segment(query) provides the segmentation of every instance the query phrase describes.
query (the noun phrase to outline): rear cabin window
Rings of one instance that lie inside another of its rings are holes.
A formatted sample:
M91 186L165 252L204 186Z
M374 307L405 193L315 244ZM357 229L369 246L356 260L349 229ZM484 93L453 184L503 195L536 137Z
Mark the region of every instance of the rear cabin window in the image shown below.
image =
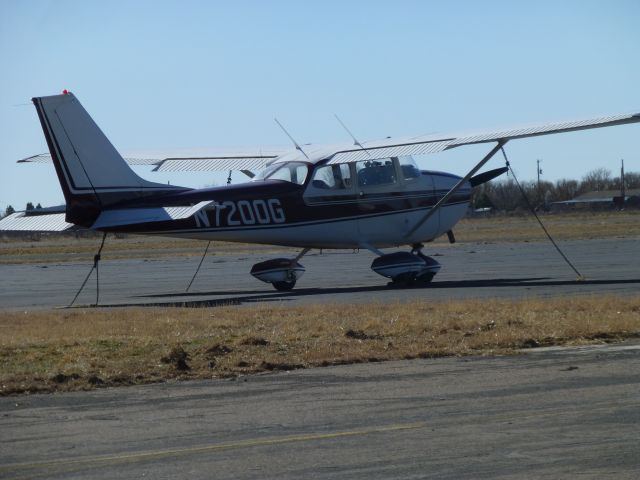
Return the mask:
M338 164L319 167L314 171L313 176L309 184L305 195L310 196L320 196L324 197L329 196L343 195L351 193L352 185L350 168L348 164Z
M371 160L361 161L356 163L356 169L359 187L366 187L390 185L396 183L396 172L392 159L387 159Z

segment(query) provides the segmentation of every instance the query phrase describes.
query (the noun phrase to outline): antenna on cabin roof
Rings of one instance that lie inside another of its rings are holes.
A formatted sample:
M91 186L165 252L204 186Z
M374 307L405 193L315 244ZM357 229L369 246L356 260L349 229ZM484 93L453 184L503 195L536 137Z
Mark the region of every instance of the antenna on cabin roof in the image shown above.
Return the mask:
M297 150L298 150L308 159L310 158L309 157L295 140L288 132L283 125L279 122L277 118L274 118L275 121L292 142Z
M341 120L336 113L334 115L336 119L340 124L347 132L350 135L354 142L354 145L358 146L363 150L370 156L371 156L367 150L356 138L348 128Z

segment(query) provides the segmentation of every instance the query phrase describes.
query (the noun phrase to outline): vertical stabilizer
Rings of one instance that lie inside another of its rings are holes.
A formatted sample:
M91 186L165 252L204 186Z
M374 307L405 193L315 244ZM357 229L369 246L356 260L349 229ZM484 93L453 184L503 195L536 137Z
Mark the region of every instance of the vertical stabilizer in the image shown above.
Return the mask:
M61 95L33 98L56 170L67 203L67 221L78 225L90 226L103 208L145 196L176 191L182 188L147 181L137 175L127 164L73 94L67 93Z

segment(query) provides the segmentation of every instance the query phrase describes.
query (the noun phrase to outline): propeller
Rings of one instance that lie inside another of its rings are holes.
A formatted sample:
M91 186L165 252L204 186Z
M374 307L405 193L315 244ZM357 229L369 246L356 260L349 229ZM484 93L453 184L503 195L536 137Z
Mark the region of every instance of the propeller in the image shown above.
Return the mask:
M502 167L500 168L491 170L474 176L469 179L469 183L470 183L472 187L475 187L482 184L487 182L507 172L509 167Z
M433 215L438 211L440 207L446 203L450 197L456 193L465 183L471 179L473 175L497 153L507 143L508 139L500 139L492 150L469 172L462 178L429 210L427 212L408 232L404 237L409 237ZM483 174L478 175L480 178Z

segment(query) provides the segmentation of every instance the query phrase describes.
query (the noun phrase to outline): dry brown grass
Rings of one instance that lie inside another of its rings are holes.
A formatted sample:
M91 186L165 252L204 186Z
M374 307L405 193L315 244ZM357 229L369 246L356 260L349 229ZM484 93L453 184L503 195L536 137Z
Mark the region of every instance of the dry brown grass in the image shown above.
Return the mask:
M336 364L451 355L488 354L507 354L526 347L611 341L640 336L640 298L603 296L555 299L501 300L471 300L451 302L416 302L405 304L282 306L229 307L210 309L127 309L0 313L0 394L86 389L110 385L123 385L156 382L172 379L201 379Z
M562 240L574 240L636 237L640 236L640 211L565 213L553 214L541 214L541 218L546 228L555 239ZM463 218L454 229L457 240L465 242L480 242L484 241L503 242L542 241L548 239L533 216L501 216L482 218ZM437 241L444 242L448 241L446 237L442 237Z

